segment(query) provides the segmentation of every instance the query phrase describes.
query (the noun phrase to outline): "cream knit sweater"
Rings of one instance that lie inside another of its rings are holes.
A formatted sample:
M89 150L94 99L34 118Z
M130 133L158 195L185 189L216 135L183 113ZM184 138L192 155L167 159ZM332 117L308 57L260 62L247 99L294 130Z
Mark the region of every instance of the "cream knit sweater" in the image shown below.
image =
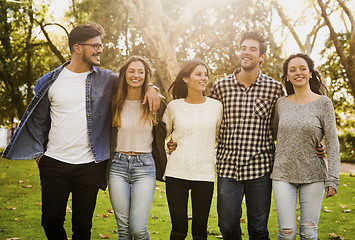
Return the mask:
M206 101L201 104L190 104L185 102L185 99L179 99L171 101L168 105L162 120L166 123L168 136L171 134L172 138L177 144L177 149L170 155L168 155L168 160L165 175L166 176L188 180L201 181L207 181L211 182L215 181L215 143L217 134L222 117L223 108L222 103L214 99L206 97Z

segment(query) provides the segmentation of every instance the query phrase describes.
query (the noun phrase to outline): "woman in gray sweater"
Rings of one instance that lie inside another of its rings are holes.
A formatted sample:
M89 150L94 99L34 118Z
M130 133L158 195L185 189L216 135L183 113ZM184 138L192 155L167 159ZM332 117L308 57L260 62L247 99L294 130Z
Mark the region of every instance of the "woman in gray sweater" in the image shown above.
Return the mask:
M340 161L339 144L337 134L334 110L331 100L325 96L327 90L321 81L319 73L315 70L313 60L306 54L300 53L291 56L284 62L282 80L288 95L279 99L276 105L274 121L274 132L277 136L277 143L274 166L271 176L273 183L273 190L277 211L279 230L278 239L296 239L297 228L296 223L296 216L297 194L298 192L301 211L299 235L301 239L317 239L317 231L324 190L327 198L333 196L337 193ZM324 137L328 155L328 167L323 159L318 158L314 151Z

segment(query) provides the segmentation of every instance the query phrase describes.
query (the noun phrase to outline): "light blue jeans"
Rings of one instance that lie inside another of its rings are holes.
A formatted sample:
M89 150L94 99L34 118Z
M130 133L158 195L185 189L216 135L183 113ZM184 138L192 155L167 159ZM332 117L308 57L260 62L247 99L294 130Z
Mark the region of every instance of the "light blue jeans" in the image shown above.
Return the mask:
M273 192L277 211L278 223L279 227L278 232L278 239L296 239L297 232L296 219L297 195L299 195L300 211L300 228L299 232L301 240L308 239L317 240L317 233L318 225L324 192L324 182L318 182L306 184L296 184L274 180L272 181L273 187Z
M145 240L150 239L150 236L147 227L147 223L154 196L156 173L154 160L151 153L136 155L128 155L116 152L112 161L109 177L109 189L110 197L118 228L118 239L131 240L132 238Z

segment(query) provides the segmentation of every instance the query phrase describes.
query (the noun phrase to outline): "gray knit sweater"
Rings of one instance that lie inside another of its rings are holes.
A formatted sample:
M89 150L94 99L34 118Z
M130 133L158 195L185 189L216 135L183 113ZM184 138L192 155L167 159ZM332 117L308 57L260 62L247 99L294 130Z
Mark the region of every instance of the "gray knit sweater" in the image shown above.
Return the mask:
M292 183L309 183L325 181L325 187L330 186L337 190L339 177L340 157L339 140L338 142L334 110L331 100L327 96L323 96L312 102L305 104L294 104L290 102L284 97L280 98L276 104L275 115L273 123L274 134L277 135L277 143L275 157L275 161L271 178ZM322 140L325 136L325 144L328 157L328 169L324 160L319 159L316 154L316 147Z

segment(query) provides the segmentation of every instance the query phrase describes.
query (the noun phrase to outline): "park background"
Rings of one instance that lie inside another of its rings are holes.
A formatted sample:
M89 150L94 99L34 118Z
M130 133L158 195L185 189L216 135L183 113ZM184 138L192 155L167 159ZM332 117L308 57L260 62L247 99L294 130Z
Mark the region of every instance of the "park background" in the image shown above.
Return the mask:
M247 30L257 30L266 37L268 44L267 58L261 66L261 71L277 80L281 78L282 62L292 53L305 52L313 58L329 90L329 96L333 102L336 115L338 134L341 146L341 158L343 162L355 163L355 109L354 105L355 87L355 0L266 0L262 1L254 0L44 0L0 0L0 149L5 147L34 94L33 89L37 79L44 74L71 58L67 42L68 33L75 25L91 21L100 23L107 33L103 41L105 48L101 58L101 67L115 71L123 61L132 55L142 55L151 60L154 70L154 82L169 101L169 97L165 92L177 73L181 62L188 59L198 58L206 62L210 68L209 87L218 79L233 72L239 65L238 46L241 33ZM17 237L13 233L22 221L22 217L16 217L13 201L24 201L23 190L34 191L30 195L35 195L38 199L24 203L24 209L31 208L30 202L35 201L40 205L40 189L37 170L31 161L9 161L0 159L0 183L3 187L0 198L2 204L0 210L0 238ZM346 188L351 190L347 199L351 205L342 204L344 210L354 210L354 178L344 176ZM28 213L34 221L31 226L37 231L43 232L40 226L40 214L38 210ZM353 212L348 211L352 226L355 226ZM13 223L14 231L7 222ZM115 220L111 216L110 223ZM27 180L32 183L26 185Z

